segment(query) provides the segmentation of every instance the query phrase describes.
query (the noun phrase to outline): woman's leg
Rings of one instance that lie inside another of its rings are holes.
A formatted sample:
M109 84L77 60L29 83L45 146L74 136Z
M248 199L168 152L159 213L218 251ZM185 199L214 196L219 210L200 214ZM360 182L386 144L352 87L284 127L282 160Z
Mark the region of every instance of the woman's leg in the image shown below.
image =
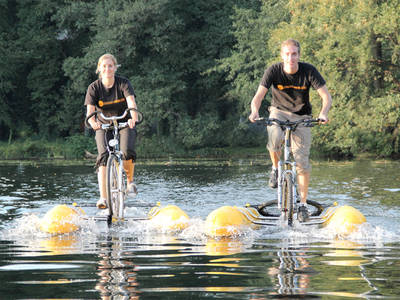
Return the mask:
M135 145L137 132L136 134L136 129L124 128L124 129L120 131L120 143L121 151L123 152L124 160L124 168L127 175L128 180L128 184L129 183L133 182L134 178L134 163L136 159Z
M133 182L134 176L134 164L132 159L128 160L124 160L123 163L124 166L123 166L126 173L127 174L128 184L132 182Z
M98 183L100 195L100 199L96 205L100 208L106 208L105 203L106 203L105 199L107 198L106 185L106 166L107 162L108 154L107 148L105 142L105 130L97 130L95 138L98 152L96 163L97 171Z
M106 187L106 166L99 166L98 171L98 182L100 194L100 198L105 199L107 198Z

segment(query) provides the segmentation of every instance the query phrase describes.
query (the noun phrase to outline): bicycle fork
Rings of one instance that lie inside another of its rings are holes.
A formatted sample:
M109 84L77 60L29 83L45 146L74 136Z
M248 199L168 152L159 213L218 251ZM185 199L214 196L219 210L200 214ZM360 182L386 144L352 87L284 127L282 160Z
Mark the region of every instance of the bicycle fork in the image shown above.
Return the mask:
M278 199L278 207L281 211L282 209L282 202L283 197L282 192L282 188L284 181L284 180L286 173L291 173L292 187L293 202L293 207L296 208L297 200L297 190L296 185L297 187L296 176L296 162L285 162L279 161L278 166L278 185L277 189Z
M297 179L296 168L296 162L290 160L291 146L291 136L292 128L288 128L285 130L284 149L284 160L279 160L278 165L278 192L277 190L278 198L278 207L281 211L283 209L282 204L283 201L282 188L284 181L285 176L286 178L286 173L291 173L290 177L292 182L291 187L292 185L293 205L294 210L296 210L297 202L297 182L296 177Z

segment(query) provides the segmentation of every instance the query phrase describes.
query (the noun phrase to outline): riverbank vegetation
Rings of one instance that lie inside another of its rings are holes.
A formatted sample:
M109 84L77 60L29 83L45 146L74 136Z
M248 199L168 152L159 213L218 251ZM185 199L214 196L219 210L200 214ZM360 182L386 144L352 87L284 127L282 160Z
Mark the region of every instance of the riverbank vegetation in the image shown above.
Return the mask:
M314 64L325 78L333 99L330 125L314 127L313 150L326 157L349 158L367 153L380 157L398 157L400 140L400 5L398 0L379 1L273 0L214 0L107 0L40 0L34 1L16 0L4 0L0 2L1 28L0 51L0 159L13 159L33 157L55 157L78 158L95 152L93 137L83 126L85 110L83 103L87 86L96 78L95 70L98 57L107 52L113 53L118 59L121 66L118 72L132 81L137 95L138 106L145 116L145 122L139 127L139 157L198 156L228 155L236 149L259 149L261 154L265 146L265 130L247 121L251 101L265 68L270 64L279 60L279 46L281 41L290 37L300 40L302 60ZM312 97L314 117L318 114L320 99L314 91ZM270 99L268 95L263 108L265 114Z

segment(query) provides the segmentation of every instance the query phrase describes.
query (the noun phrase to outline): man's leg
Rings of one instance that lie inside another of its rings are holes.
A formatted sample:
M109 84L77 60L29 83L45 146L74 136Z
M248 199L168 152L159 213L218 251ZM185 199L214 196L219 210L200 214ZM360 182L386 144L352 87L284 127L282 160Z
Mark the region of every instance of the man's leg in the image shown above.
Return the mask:
M267 127L268 136L268 140L267 149L268 149L272 164L272 169L270 173L269 184L270 188L277 188L278 182L278 164L281 154L281 150L282 142L284 138L284 133L280 127L276 125L272 125ZM275 109L271 109L270 118L282 119L280 113Z
M278 164L280 156L280 151L273 151L269 150L269 152L272 164L272 170L271 170L268 183L271 188L277 188L278 184Z
M297 177L298 189L300 196L300 204L298 208L298 212L297 217L300 222L306 222L309 217L309 213L307 207L307 201L309 182L311 169L311 165L309 159L311 143L311 130L309 127L305 127L299 126L296 130L292 135L292 150L294 158L296 162L297 170Z
M269 152L271 160L273 167L273 168L277 169L278 168L278 164L281 153L280 151L273 151L269 150Z
M300 192L301 204L306 204L306 202L308 194L308 189L310 174L309 172L305 172L301 174L298 174L297 178L299 191Z

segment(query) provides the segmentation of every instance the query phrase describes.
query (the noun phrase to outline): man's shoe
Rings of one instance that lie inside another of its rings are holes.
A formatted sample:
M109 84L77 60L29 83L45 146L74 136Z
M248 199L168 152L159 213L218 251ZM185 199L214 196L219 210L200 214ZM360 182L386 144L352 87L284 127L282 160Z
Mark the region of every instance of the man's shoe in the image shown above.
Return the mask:
M309 217L309 213L307 207L304 205L300 205L298 209L297 218L299 222L305 222L307 221Z
M126 191L127 194L132 195L137 195L138 191L137 193L137 188L135 184L132 182L128 184Z
M272 188L277 188L278 172L278 170L276 169L272 169L270 175L269 182L269 186Z
M101 198L97 201L97 204L96 205L98 209L106 209L107 207L107 203L106 199L102 198Z

